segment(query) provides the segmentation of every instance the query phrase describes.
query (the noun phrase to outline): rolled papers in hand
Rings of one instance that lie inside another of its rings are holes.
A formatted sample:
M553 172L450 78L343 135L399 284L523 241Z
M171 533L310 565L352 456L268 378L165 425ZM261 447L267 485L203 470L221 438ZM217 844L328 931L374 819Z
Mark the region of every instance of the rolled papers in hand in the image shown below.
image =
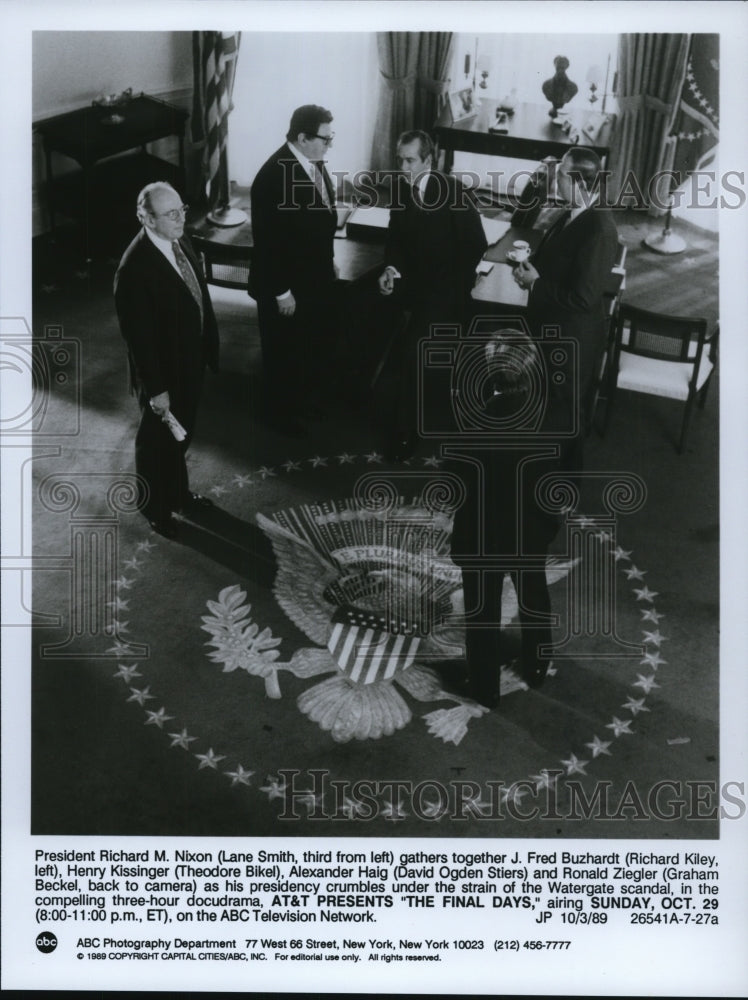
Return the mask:
M184 441L187 435L185 430L173 414L168 409L161 419L167 424L167 425L172 434L177 441Z

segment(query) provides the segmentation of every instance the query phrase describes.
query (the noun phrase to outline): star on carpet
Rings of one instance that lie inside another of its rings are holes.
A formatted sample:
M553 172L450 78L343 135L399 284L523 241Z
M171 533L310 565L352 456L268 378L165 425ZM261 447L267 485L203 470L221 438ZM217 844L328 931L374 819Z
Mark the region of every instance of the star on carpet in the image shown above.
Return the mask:
M218 485L214 485L216 486L211 487L209 491L212 494L217 497L219 497L226 493L227 491L225 487Z
M527 788L520 788L516 782L507 788L501 788L501 800L502 804L506 804L509 800L513 803L517 803L530 792Z
M531 775L530 778L535 784L538 790L545 788L549 788L557 782L562 772L550 772L546 769L541 769L540 773L535 775Z
M155 544L150 540L146 539L138 543L136 547L136 551L143 552L149 552L155 548L156 548Z
M640 662L640 665L645 664L656 671L659 666L668 663L660 655L659 649L652 652L646 652L643 658Z
M665 615L656 611L653 607L650 609L640 609L643 621L651 621L656 625L658 625L660 619L665 617Z
M621 720L613 715L611 724L606 724L606 728L612 729L616 738L623 734L629 735L633 735L633 732L629 728L632 720Z
M592 751L593 758L597 758L600 754L611 755L608 747L612 744L609 742L602 741L595 735L592 742L584 744Z
M301 793L298 797L301 804L305 805L309 814L314 812L318 805L321 805L323 797L322 795L315 795L311 789Z
M116 612L117 611L129 611L129 600L124 600L117 597L112 601L108 602L107 601L105 606L114 608Z
M269 467L262 465L258 470L258 472L261 476L263 480L269 477L274 477L278 474L275 472L273 467Z
M141 568L141 564L137 558L135 557L125 561L124 565L126 569L136 570Z
M638 680L631 685L634 687L639 687L648 695L653 688L660 688L660 685L656 683L654 675L647 677L637 673Z
M368 464L382 464L383 456L379 453L375 451L364 455L364 456Z
M285 780L268 776L268 784L259 789L267 795L269 800L277 798L285 798L286 786Z
M383 804L382 815L385 820L396 821L405 819L408 814L405 811L401 801L398 801L397 805L391 802Z
M147 686L143 689L139 689L132 687L130 689L132 693L131 695L127 700L128 702L133 701L137 701L142 708L147 700L153 700L155 696L150 695L150 686Z
M115 617L112 620L111 624L106 627L105 630L108 634L116 635L120 633L125 633L129 631L129 621L121 621Z
M115 581L116 588L129 589L134 581L124 576L122 576Z
M128 686L133 677L142 676L137 669L137 665L129 666L122 664L118 664L118 670L112 677L123 679Z
M424 457L423 462L425 467L432 467L436 468L443 464L443 460L434 455L428 457Z
M323 467L327 467L327 459L320 456L316 456L308 460L311 464L313 468Z
M640 712L648 712L651 710L644 705L645 699L634 699L633 697L629 697L627 701L622 706L636 716Z
M619 546L617 546L614 551L615 562L622 560L629 561L633 550L626 551Z
M179 746L186 750L189 750L189 743L194 741L198 738L196 737L189 736L186 728L183 728L181 733L168 733L168 735L171 739L171 747Z
M202 769L205 767L209 767L217 770L217 765L219 761L225 759L225 755L219 755L215 754L211 746L206 754L193 754L200 762L198 769Z
M158 712L154 712L146 710L147 719L144 725L156 725L160 730L166 721L173 721L174 717L165 715L165 708L161 707Z
M347 464L352 464L356 456L345 452L336 456L338 460L340 465Z
M438 821L446 814L447 810L446 806L440 801L427 801L423 804L422 811L424 816L430 819L435 819Z
M357 802L345 796L341 807L343 814L347 819L351 819L356 815L360 814L364 811L365 807L362 802Z
M131 646L126 643L117 642L106 650L107 653L113 653L117 656L125 657L128 656L134 656L135 652Z
M561 759L561 763L565 765L566 769L566 775L576 774L586 775L585 768L589 762L578 759L573 752L568 760Z
M624 572L628 580L641 580L643 583L643 577L647 571L642 571L633 565L629 568L624 569Z
M246 474L243 475L235 474L233 480L233 485L241 489L246 485L247 486L252 485L252 481L250 475Z
M227 776L231 778L231 783L232 787L238 784L249 785L250 783L249 779L256 772L249 770L244 770L242 765L238 765L236 771L224 772Z
M640 589L634 588L634 592L637 596L637 601L641 600L645 600L649 602L653 601L654 597L658 596L658 592L650 591L646 584L645 587Z
M288 460L282 465L286 472L296 471L300 471L301 467L301 462L292 460Z
M653 632L643 630L644 638L644 643L651 643L659 647L663 641L667 641L666 637L662 636L658 629Z

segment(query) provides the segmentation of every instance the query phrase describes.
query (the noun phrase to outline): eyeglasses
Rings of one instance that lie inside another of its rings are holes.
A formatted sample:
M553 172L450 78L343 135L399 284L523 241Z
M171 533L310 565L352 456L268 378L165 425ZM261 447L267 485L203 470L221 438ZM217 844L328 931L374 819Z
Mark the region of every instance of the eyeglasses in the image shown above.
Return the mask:
M335 133L333 132L327 136L316 134L308 134L306 139L319 139L323 141L326 146L330 146L333 141L335 137Z
M177 221L186 214L189 208L189 204L183 204L179 207L159 214L153 213L149 213L155 218L166 217L173 221Z

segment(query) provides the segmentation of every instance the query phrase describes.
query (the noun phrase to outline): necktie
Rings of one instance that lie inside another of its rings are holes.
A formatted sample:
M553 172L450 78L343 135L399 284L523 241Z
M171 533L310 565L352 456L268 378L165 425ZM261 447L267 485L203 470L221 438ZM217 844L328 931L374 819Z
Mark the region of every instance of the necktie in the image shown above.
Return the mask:
M418 183L412 184L412 194L413 200L416 206L421 207L423 203L420 190Z
M549 243L564 227L569 220L571 213L571 209L564 209L554 221L542 237L538 246L534 252L533 256L537 258L541 250L545 249Z
M331 198L332 186L323 161L316 161L314 164L314 180L315 186L326 207L332 208L332 196Z
M189 290L199 307L202 315L202 296L199 284L192 268L189 263L185 254L180 245L178 240L172 241L172 249L181 275Z

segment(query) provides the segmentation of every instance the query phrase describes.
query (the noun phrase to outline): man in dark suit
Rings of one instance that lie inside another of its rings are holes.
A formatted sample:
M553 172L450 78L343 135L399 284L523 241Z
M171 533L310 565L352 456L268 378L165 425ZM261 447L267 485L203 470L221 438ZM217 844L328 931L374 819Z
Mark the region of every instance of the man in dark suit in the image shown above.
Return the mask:
M177 528L171 512L188 512L211 506L211 501L190 491L184 456L193 434L205 367L217 372L219 347L218 331L210 297L200 267L184 231L186 208L177 192L167 183L157 182L146 186L138 197L137 214L143 228L124 253L114 278L114 295L121 332L128 346L133 389L137 389L143 414L135 442L136 470L146 484L141 509L155 531L169 538L176 538ZM164 420L171 414L187 433L180 442Z
M282 430L298 435L303 432L298 418L315 414L324 398L331 375L331 356L337 336L336 273L333 257L333 243L337 222L334 189L323 159L333 140L331 112L317 105L305 105L293 111L285 143L261 167L251 187L251 215L254 245L248 292L257 302L264 371L269 415Z
M462 478L465 499L455 513L451 544L452 560L462 568L466 624L466 651L469 695L491 709L500 703L500 666L508 660L506 636L499 626L504 575L509 572L517 594L521 639L521 675L530 688L542 684L550 662L547 649L551 645L550 602L545 566L548 548L559 528L559 519L543 507L537 491L542 479L558 471L560 449L552 434L553 418L537 395L545 392L545 370L533 341L523 332L501 329L486 344L487 379L478 378L476 386L483 398L482 442L470 438L461 460L453 460L448 469ZM470 368L479 372L479 363Z
M564 408L566 422L573 421L578 431L567 447L567 468L580 470L586 413L596 373L606 342L606 317L603 293L618 252L618 234L610 211L598 205L599 195L595 188L601 167L599 159L592 150L573 146L563 157L555 171L556 193L567 208L549 229L529 262L519 264L514 271L515 282L529 291L527 316L532 337L542 339L544 328L558 327L562 338L571 338L576 344L576 366L565 366L552 365L553 371L564 375L563 381L551 381L551 391Z
M379 291L385 296L395 295L399 306L410 314L407 326L394 344L390 363L397 379L396 423L388 457L402 461L414 452L416 441L418 340L428 336L432 323L461 324L467 319L470 295L475 279L475 269L487 246L480 216L471 197L456 178L433 171L435 151L430 137L422 131L407 131L399 137L397 149L397 163L400 173L391 210L385 254L385 268L379 279Z

